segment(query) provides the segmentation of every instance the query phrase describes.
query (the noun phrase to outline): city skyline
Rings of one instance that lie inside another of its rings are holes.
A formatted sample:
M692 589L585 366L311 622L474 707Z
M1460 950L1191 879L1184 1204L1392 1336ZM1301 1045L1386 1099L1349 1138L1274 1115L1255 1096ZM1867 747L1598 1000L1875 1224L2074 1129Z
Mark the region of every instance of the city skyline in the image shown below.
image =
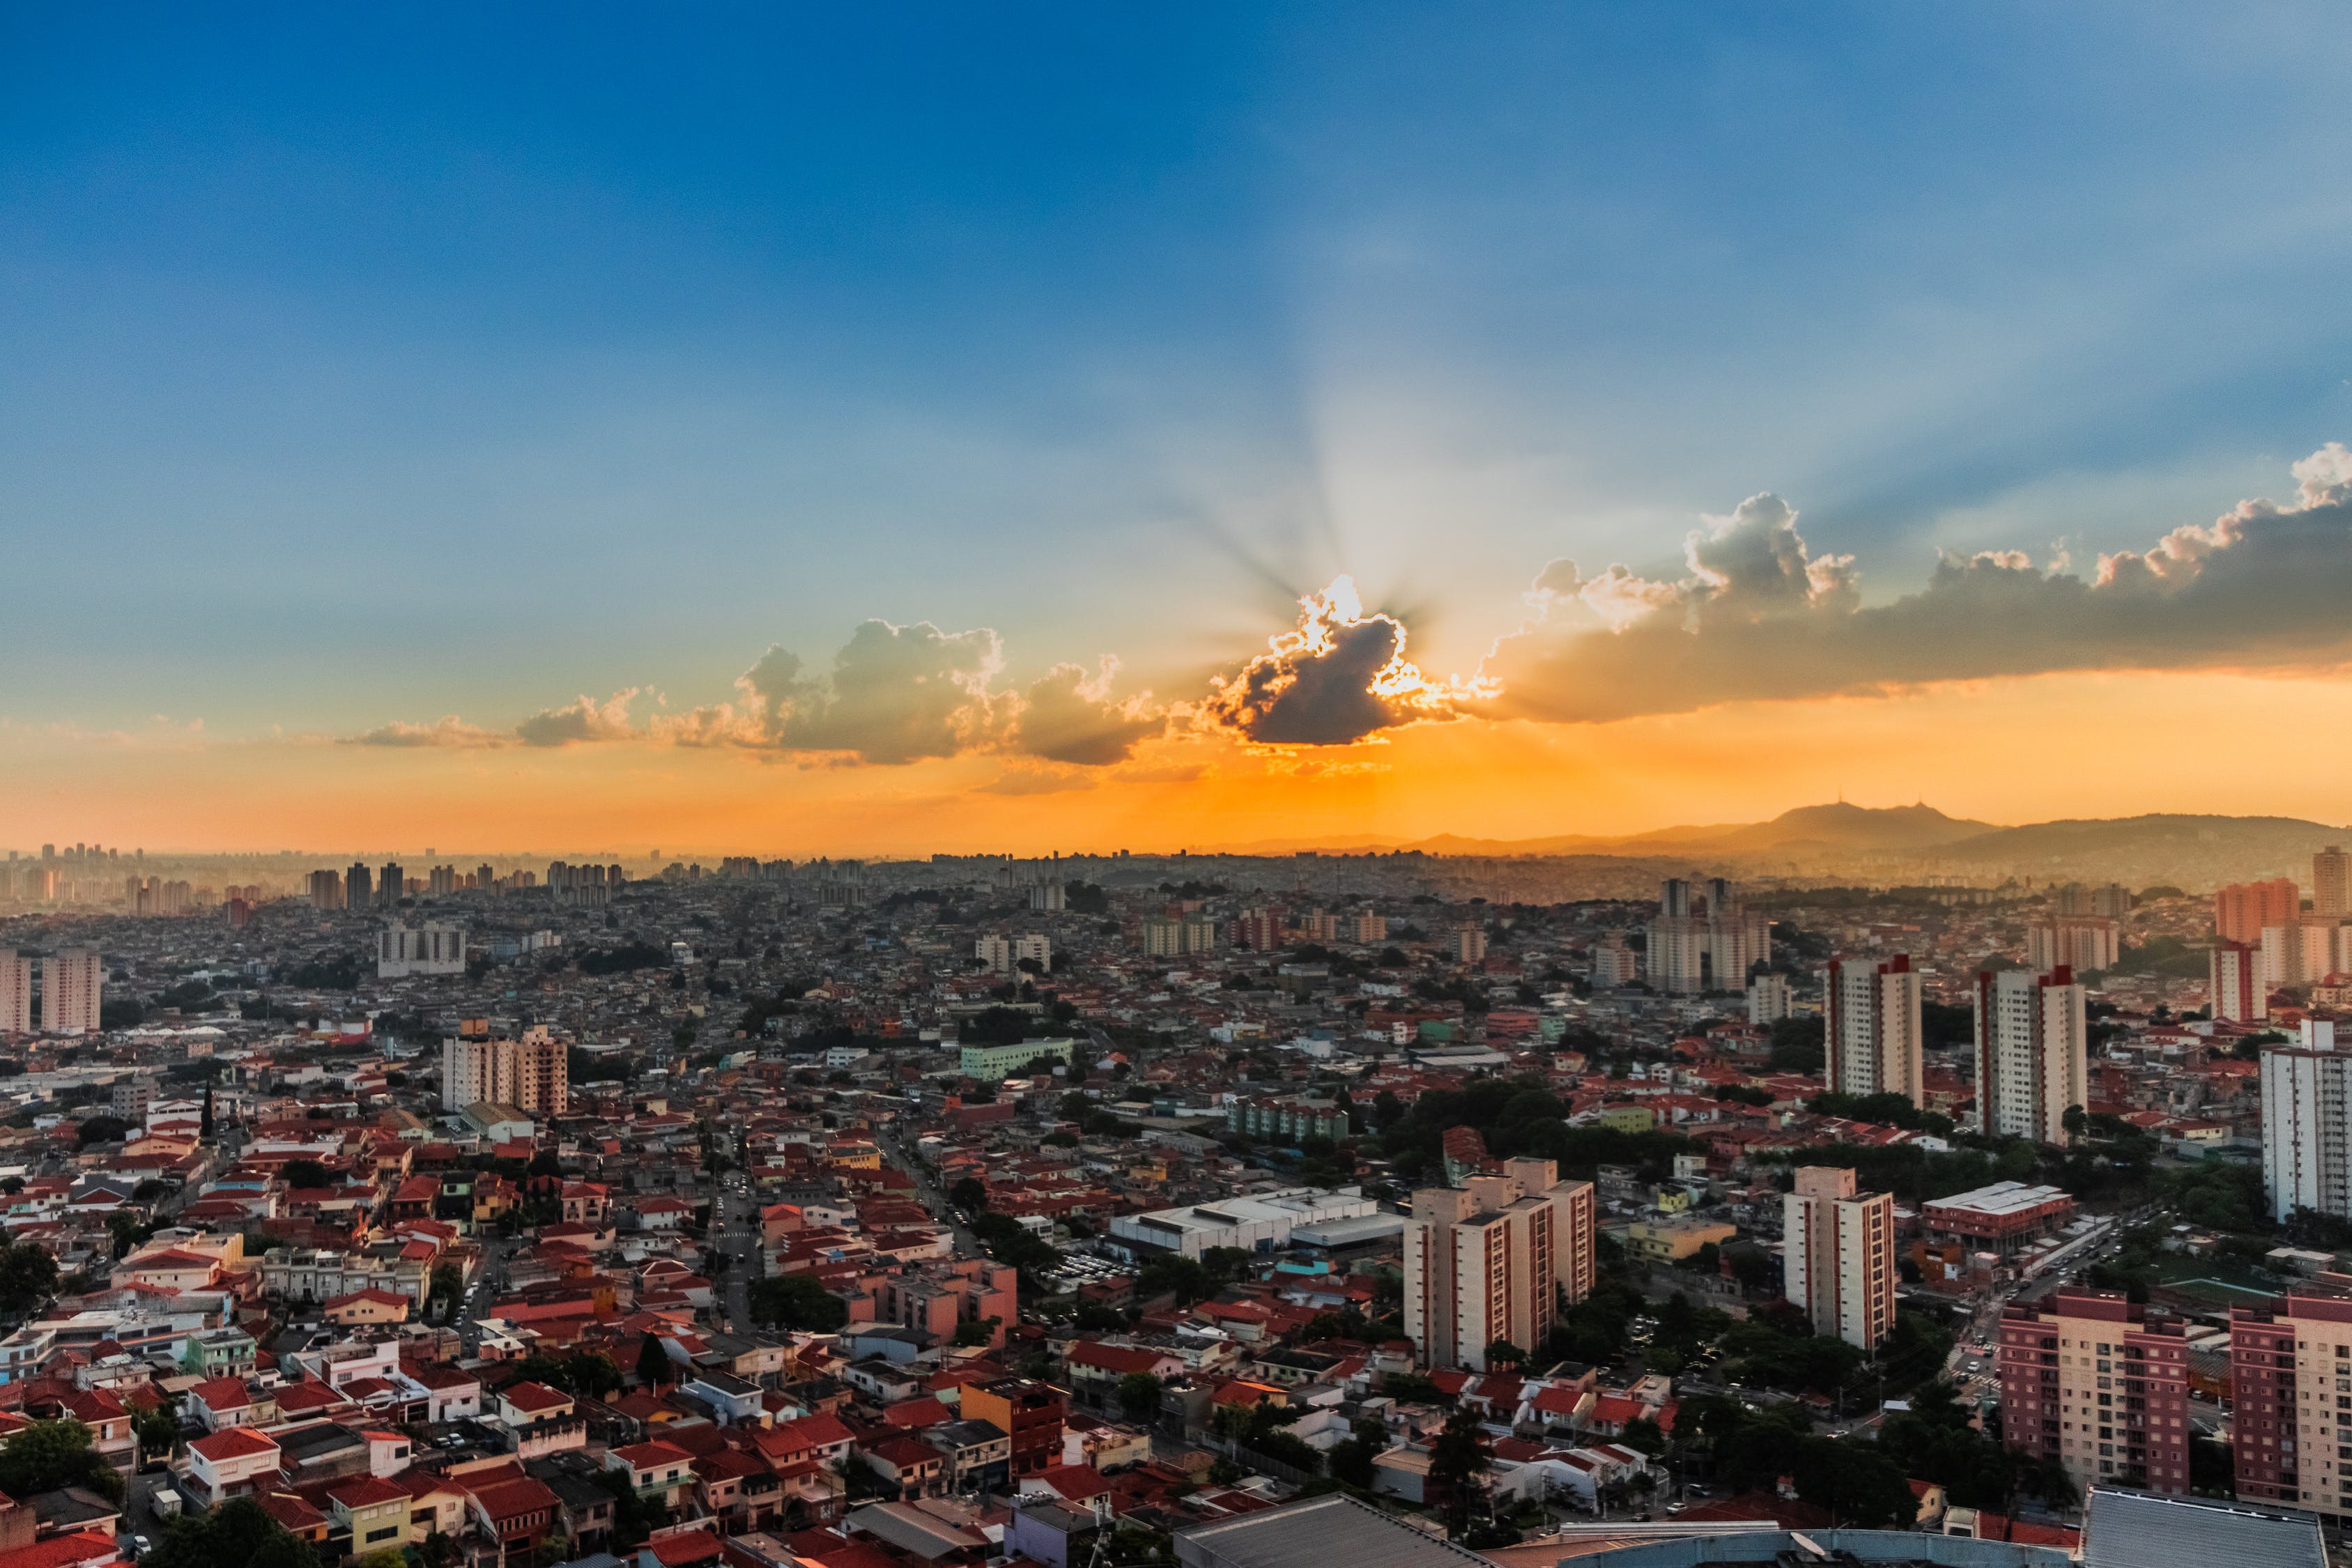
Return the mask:
M228 27L154 10L131 28L64 15L7 21L0 511L26 595L0 630L1 843L70 837L222 850L320 843L672 845L846 856L1634 832L1848 798L2003 822L2183 810L2352 821L2352 795L2322 768L2252 771L2213 734L2325 731L2352 717L2338 606L2352 587L2352 334L2317 310L2352 244L2352 216L2325 195L2351 143L2322 62L2352 21L2314 7L2220 19L1989 6L1961 16L1498 9L1467 30L1435 10L1144 16L731 16L374 19L282 9Z

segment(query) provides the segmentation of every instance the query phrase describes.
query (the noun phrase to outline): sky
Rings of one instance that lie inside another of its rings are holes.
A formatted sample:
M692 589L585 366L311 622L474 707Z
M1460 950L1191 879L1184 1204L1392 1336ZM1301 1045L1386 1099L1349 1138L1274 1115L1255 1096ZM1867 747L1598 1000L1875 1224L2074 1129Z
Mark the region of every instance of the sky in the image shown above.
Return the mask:
M83 840L184 848L419 847L876 855L1597 833L1758 817L1838 795L2004 821L2192 809L2352 819L2343 742L2352 586L2352 198L2338 70L2352 21L2340 7L1370 5L14 7L0 20L0 845Z

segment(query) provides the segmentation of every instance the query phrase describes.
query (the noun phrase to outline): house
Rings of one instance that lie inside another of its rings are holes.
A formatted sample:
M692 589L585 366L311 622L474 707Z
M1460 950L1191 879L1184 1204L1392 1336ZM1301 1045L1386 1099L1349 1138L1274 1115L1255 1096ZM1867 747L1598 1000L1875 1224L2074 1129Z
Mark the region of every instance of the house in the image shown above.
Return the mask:
M186 1410L210 1433L238 1426L263 1425L277 1419L276 1401L255 1394L244 1378L224 1376L201 1382L185 1392Z
M353 1554L388 1548L395 1549L408 1542L413 1500L408 1488L373 1475L347 1478L327 1485L320 1493L331 1506L331 1517L336 1529L347 1531Z
M215 1506L234 1497L252 1495L260 1485L276 1479L282 1454L278 1443L247 1427L235 1427L192 1440L188 1445L182 1484L190 1494L205 1506Z
M1074 1510L1048 1501L1024 1501L1014 1512L1004 1537L1008 1553L1052 1568L1082 1568L1087 1558L1087 1549L1102 1523L1091 1510Z
M894 1435L872 1441L862 1449L869 1468L885 1483L896 1489L899 1500L909 1501L940 1495L945 1487L946 1458L940 1449L912 1436Z
M341 1326L395 1324L407 1321L412 1304L408 1296L370 1287L331 1299L322 1304L322 1315L327 1321Z
M559 1507L558 1498L545 1483L529 1476L502 1471L491 1473L496 1477L467 1487L472 1521L500 1544L503 1562L529 1565L551 1531Z
M712 1409L714 1420L721 1426L760 1422L764 1413L762 1390L756 1384L730 1372L713 1369L698 1372L682 1387L681 1392L703 1402Z
M654 1440L612 1449L606 1454L606 1468L626 1471L632 1488L641 1497L659 1496L666 1505L675 1510L683 1495L696 1483L691 1469L692 1455L672 1444Z

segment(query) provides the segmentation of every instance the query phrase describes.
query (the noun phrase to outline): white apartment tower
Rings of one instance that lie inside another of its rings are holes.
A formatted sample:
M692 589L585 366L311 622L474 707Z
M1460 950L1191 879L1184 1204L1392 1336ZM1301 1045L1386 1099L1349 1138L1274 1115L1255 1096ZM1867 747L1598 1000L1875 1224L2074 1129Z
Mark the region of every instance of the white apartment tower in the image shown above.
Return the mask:
M2214 1019L2240 1023L2263 1022L2267 1019L2268 989L2262 953L2250 945L2222 938L2217 940L2209 955L2209 997Z
M2062 1146L2069 1141L2063 1124L2066 1110L2087 1102L2086 992L2062 965L2043 974L2023 970L1979 973L1973 998L1979 1125L1987 1133L2017 1136Z
M1650 983L1662 991L1688 994L1708 989L1737 990L1745 988L1750 969L1769 958L1769 921L1762 914L1747 911L1741 905L1736 883L1717 878L1704 883L1705 913L1699 913L1690 881L1672 878L1661 883L1659 916L1647 930L1647 967Z
M520 1040L445 1038L442 1061L442 1109L459 1111L473 1104L490 1103L551 1115L563 1111L568 1107L568 1059L566 1045L553 1038L544 1025L528 1027Z
M1831 962L1824 973L1826 1086L1831 1091L1862 1096L1897 1092L1924 1110L1920 975L1912 969L1909 955L1898 953L1882 962L1848 958Z
M1405 1232L1405 1327L1424 1366L1485 1370L1487 1347L1499 1342L1529 1351L1548 1337L1557 1321L1559 1302L1583 1300L1594 1285L1597 1205L1591 1182L1559 1182L1553 1161L1512 1159L1498 1175L1473 1175L1461 1186L1416 1190Z
M42 1029L48 1034L96 1034L100 1028L104 966L98 950L89 948L65 948L42 963Z
M1794 1188L1783 1199L1784 1271L1786 1298L1806 1310L1817 1333L1838 1337L1866 1351L1874 1349L1894 1329L1898 1273L1895 1253L1893 1194L1860 1194L1852 1168L1801 1167L1794 1173Z
M1781 974L1767 973L1759 974L1749 983L1747 992L1748 1022L1754 1026L1769 1027L1790 1016L1792 1011L1791 992L1787 978Z
M396 920L378 933L377 964L379 978L401 978L417 975L453 975L465 973L467 962L466 928L451 922L426 921L414 927Z
M2299 1044L2264 1048L2261 1059L2262 1123L2265 1192L2275 1220L2284 1223L2302 1208L2337 1217L2352 1217L2352 1056L2337 1051L2333 1022L2305 1019Z
M0 950L0 1037L20 1036L31 1032L34 959L29 955L11 950Z

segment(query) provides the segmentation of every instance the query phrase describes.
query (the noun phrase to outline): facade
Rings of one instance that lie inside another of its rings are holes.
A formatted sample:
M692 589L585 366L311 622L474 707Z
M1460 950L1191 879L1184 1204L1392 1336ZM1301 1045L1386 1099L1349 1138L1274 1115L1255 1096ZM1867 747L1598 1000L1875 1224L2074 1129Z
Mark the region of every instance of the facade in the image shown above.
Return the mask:
M344 889L341 876L331 869L320 869L310 872L308 883L308 895L313 908L321 910L337 910L344 908Z
M2223 886L2214 893L2215 931L2219 938L2252 945L2259 942L2263 928L2295 919L2300 911L2300 891L2291 879L2281 878L2261 882Z
M28 1034L32 1027L32 1014L34 960L30 955L11 950L0 951L0 1037Z
M2265 926L2261 934L2260 961L2264 982L2271 987L2300 987L2314 984L2344 967L2345 932L2340 921L2300 915Z
M1171 958L1212 952L1217 947L1217 924L1207 916L1164 914L1145 917L1141 923L1141 947L1147 957Z
M982 1082L994 1082L1019 1073L1042 1055L1067 1064L1075 1059L1076 1040L1067 1037L1026 1040L1011 1045L985 1045L965 1044L960 1047L959 1069L963 1075Z
M104 969L100 952L94 948L65 948L42 962L42 1028L45 1033L86 1035L98 1033L100 1027Z
M1974 1019L1979 1127L1990 1133L2022 1137L2049 1144L2066 1144L2065 1112L2088 1100L2086 991L2063 966L2042 974L2027 971L1979 972L1975 987Z
M345 907L354 910L370 908L373 904L372 870L365 863L354 862L344 874Z
M1748 984L1747 994L1748 1022L1759 1027L1769 1027L1790 1017L1792 1013L1792 993L1785 975L1769 973L1757 975Z
M2127 1486L2170 1496L2189 1493L2188 1352L2182 1323L2129 1301L2119 1292L2062 1289L2038 1306L2011 1304L2002 1312L1998 1353L2005 1445L2013 1450L2060 1464L2085 1491L2095 1485Z
M2027 966L2042 973L2062 967L2081 973L2102 973L2116 966L2119 954L2119 929L2113 920L2092 918L2066 918L2033 922L2026 928Z
M2329 846L2313 857L2313 914L2320 918L2339 921L2352 916L2352 857L2336 846Z
M1143 1258L1167 1253L1198 1260L1210 1247L1238 1247L1255 1251L1275 1249L1287 1244L1293 1228L1374 1215L1381 1206L1356 1188L1326 1189L1302 1186L1224 1200L1213 1205L1191 1205L1113 1217L1108 1237L1113 1244Z
M569 1106L567 1047L542 1026L532 1026L520 1039L444 1039L442 1059L442 1107L458 1112L474 1104L492 1103L550 1115L562 1113Z
M1784 1292L1789 1300L1805 1310L1817 1333L1834 1335L1866 1351L1874 1349L1893 1331L1899 1275L1895 1260L1894 1208L1892 1193L1860 1194L1853 1169L1813 1166L1796 1170L1794 1189L1783 1196Z
M1473 1175L1461 1186L1416 1190L1405 1232L1405 1328L1423 1365L1485 1370L1487 1347L1499 1342L1529 1351L1549 1336L1561 1298L1580 1301L1592 1289L1597 1205L1591 1183L1559 1181L1554 1162L1517 1158L1504 1163L1500 1175Z
M2352 1301L2290 1294L2262 1307L2231 1310L2231 1423L2237 1495L2242 1501L2282 1505L2332 1516L2339 1525L2352 1513L2352 1407L2339 1403L2352 1388Z
M2209 956L2209 997L2215 1020L2241 1023L2258 1023L2268 1019L2268 989L2265 968L2259 950L2246 943L2224 938L2218 939Z
M1826 1086L1831 1091L1861 1096L1897 1092L1924 1109L1920 974L1913 970L1908 954L1898 953L1886 960L1844 959L1831 962L1824 973Z
M1336 1142L1349 1135L1349 1113L1333 1101L1307 1099L1254 1098L1236 1098L1228 1106L1228 1128L1233 1131L1255 1137L1285 1139L1294 1142L1310 1136Z
M1760 913L1747 911L1741 905L1736 884L1725 879L1709 879L1699 895L1686 879L1668 879L1661 884L1659 917L1647 928L1648 977L1654 989L1688 994L1706 990L1745 989L1751 969L1770 958L1769 921Z
M467 970L467 933L465 928L453 922L427 921L413 927L396 920L378 933L376 963L379 978L401 978L418 975L461 975Z
M1014 1476L1036 1473L1060 1463L1066 1405L1062 1389L1034 1380L1015 1377L961 1387L959 1408L965 1418L991 1424L1008 1436L1010 1469Z
M1613 932L1591 948L1589 954L1589 977L1591 984L1597 988L1608 988L1631 984L1639 978L1641 959L1625 942L1620 934Z
M2352 1056L2337 1051L2333 1022L2313 1019L2305 1021L2299 1044L2264 1048L2261 1059L2263 1158L2265 1193L2273 1218L2283 1223L2303 1209L2335 1216L2352 1216Z
M2009 1257L2063 1227L2074 1215L2076 1201L2063 1189L2009 1181L1927 1202L1921 1206L1922 1226L1932 1240Z

